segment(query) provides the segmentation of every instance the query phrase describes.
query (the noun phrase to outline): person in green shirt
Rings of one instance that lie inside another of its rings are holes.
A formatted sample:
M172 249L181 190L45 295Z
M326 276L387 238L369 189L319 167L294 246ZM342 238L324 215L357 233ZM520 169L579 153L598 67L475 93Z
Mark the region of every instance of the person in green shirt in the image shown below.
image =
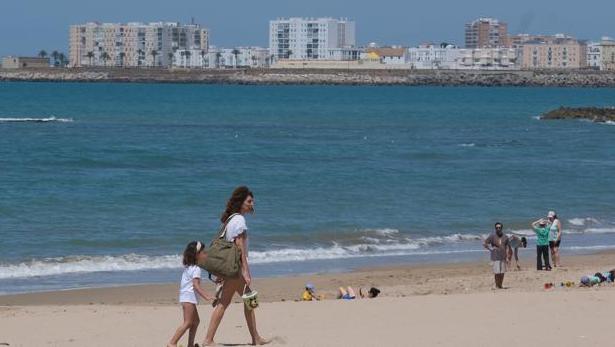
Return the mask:
M536 245L537 249L537 270L541 271L542 270L550 271L551 267L549 261L549 234L550 230L547 226L547 221L543 219L540 219L532 223L532 230L536 233L537 237ZM543 265L543 258L544 260L544 268Z

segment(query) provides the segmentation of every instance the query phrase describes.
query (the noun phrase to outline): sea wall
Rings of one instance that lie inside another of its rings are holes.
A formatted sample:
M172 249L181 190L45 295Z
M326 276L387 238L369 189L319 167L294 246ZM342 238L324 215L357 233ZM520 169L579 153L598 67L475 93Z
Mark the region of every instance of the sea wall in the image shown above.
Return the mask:
M43 81L66 82L126 82L197 83L236 84L311 84L334 85L420 85L443 86L550 86L573 87L615 87L615 71L609 72L582 70L567 71L561 70L511 71L434 70L404 70L394 69L390 70L376 69L372 70L334 69L233 69L224 70L172 69L97 68L93 69L75 68L71 69L57 68L47 69L0 69L0 81Z

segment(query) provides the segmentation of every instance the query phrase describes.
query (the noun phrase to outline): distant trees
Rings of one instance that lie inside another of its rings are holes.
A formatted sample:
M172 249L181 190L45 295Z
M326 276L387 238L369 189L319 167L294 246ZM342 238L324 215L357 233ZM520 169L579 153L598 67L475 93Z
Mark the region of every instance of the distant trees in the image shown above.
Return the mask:
M94 57L94 52L92 51L88 51L86 55L89 61L89 66L92 66L92 60Z
M111 58L109 54L107 52L103 52L101 55L101 59L103 60L105 68L107 65L107 61Z
M156 56L158 55L158 51L157 50L153 50L150 52L150 56L151 55L153 60L152 65L152 66L156 66Z
M45 50L41 50L40 52L39 50L38 56L41 58L45 58L49 55L48 54Z
M232 50L232 53L234 57L234 67L237 68L238 66L238 56L240 53L240 51L236 48Z
M52 50L51 56L53 60L53 66L58 66L58 62L59 52L55 50L53 52Z

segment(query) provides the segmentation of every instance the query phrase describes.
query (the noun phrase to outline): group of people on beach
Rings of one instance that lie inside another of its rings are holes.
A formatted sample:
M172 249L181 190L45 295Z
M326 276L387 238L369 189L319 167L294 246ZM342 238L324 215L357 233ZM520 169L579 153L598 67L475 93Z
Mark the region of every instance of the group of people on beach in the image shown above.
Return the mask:
M244 215L254 213L254 196L248 187L242 186L235 189L228 201L220 219L222 224L223 236L228 242L233 242L241 252L239 276L231 278L225 278L208 276L216 285L215 295L211 295L203 289L201 281L203 273L198 264L203 264L207 257L206 245L200 241L192 241L186 247L183 253L183 260L184 270L182 274L179 293L179 301L183 311L183 322L177 329L167 346L175 347L183 335L188 331L188 347L194 347L199 345L194 342L200 319L197 307L200 297L207 301L211 301L214 309L211 315L206 336L203 342L204 346L214 345L214 337L223 317L235 294L242 295L251 284L252 279L248 259L248 230ZM252 345L263 345L269 342L260 335L257 330L255 312L251 307L244 305L244 313L248 329L252 339Z
M525 236L520 234L511 233L510 236L504 233L503 225L500 221L495 224L495 230L484 240L483 245L485 249L489 250L493 270L496 289L503 289L503 284L504 276L514 257L515 270L520 270L518 251L520 247L527 248L527 240ZM543 270L552 271L551 262L554 268L560 266L560 254L559 249L561 244L562 234L562 225L555 211L549 211L546 218L542 218L531 223L531 227L536 236L536 248L537 260L536 267L539 272ZM549 257L549 251L550 249L551 263Z

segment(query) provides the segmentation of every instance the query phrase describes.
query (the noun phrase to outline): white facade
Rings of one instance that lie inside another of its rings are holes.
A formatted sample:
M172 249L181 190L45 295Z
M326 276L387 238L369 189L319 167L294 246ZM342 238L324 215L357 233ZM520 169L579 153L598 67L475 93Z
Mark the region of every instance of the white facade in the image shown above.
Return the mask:
M202 50L179 50L175 52L173 63L173 67L186 68L260 68L270 66L270 60L269 51L267 48L253 47L218 48L212 47L207 53Z
M601 42L589 42L587 45L587 66L593 69L600 70L602 65L601 63L602 59L601 54Z
M518 50L511 48L460 49L452 45L438 46L428 44L413 48L408 48L408 61L412 69L458 69L481 70L495 70L518 69Z
M311 60L328 60L332 57L339 58L343 58L345 54L330 54L330 49L352 48L356 46L355 29L355 22L345 19L323 18L304 18L295 17L291 18L279 19L270 21L269 28L269 40L270 54L276 59Z
M460 49L453 45L441 45L425 44L418 47L408 49L408 62L412 68L419 69L453 69L457 68L456 64L459 55Z

